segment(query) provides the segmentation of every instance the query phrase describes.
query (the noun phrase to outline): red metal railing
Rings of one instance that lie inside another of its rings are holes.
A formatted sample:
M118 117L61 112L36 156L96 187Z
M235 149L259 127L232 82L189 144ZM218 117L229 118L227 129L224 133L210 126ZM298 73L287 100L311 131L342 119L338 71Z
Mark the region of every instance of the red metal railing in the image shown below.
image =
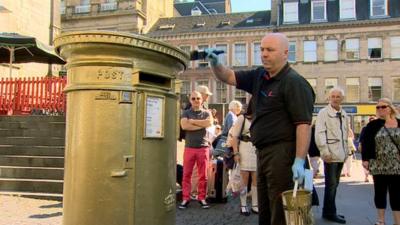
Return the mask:
M10 115L43 113L47 114L49 113L64 114L66 109L66 97L63 90L66 85L66 78L58 77L36 77L32 78L19 78L15 79L7 78L1 78L0 83L0 115Z

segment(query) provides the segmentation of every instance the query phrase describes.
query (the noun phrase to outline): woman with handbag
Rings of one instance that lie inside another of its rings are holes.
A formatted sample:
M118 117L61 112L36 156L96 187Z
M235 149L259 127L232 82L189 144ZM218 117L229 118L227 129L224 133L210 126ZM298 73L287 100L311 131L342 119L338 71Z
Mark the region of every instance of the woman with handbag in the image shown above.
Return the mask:
M251 176L251 193L252 201L251 212L258 214L257 187L257 178L256 174L257 162L256 150L255 146L251 143L250 138L250 128L252 116L252 100L250 100L245 114L239 116L231 131L232 135L232 146L234 154L234 158L235 162L239 164L241 172L242 181L243 189L240 194L240 205L241 203L240 212L242 215L249 216L250 212L247 206L247 185L249 181L249 176Z
M373 176L375 195L374 200L377 210L378 218L376 225L385 225L385 215L387 192L389 192L390 205L393 213L395 224L400 224L400 138L400 120L396 118L397 112L390 99L386 98L382 98L378 102L376 106L377 115L379 118L368 123L365 129L362 141L362 163L364 168L369 170L371 175Z

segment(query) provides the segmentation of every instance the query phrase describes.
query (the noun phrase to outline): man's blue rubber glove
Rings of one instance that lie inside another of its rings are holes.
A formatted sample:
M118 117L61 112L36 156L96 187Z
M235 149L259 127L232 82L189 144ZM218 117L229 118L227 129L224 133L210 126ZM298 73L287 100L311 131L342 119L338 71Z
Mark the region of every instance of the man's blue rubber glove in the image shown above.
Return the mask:
M296 157L294 162L292 166L293 178L293 180L298 180L299 185L303 183L305 175L305 159L304 159L297 157Z
M210 62L211 66L215 67L216 66L219 64L220 64L218 56L214 53L212 52L216 49L212 48L207 48L204 50L206 54L207 54L205 59Z

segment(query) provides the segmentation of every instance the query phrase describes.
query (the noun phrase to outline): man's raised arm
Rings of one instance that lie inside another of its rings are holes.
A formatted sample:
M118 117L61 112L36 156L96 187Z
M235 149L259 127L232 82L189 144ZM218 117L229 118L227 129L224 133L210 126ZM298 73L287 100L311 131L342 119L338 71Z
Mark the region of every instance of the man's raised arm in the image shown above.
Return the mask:
M230 85L236 86L236 81L235 74L233 70L226 67L219 62L219 60L218 56L214 53L213 54L213 49L206 49L207 57L206 55L206 60L210 62L212 70L217 79Z

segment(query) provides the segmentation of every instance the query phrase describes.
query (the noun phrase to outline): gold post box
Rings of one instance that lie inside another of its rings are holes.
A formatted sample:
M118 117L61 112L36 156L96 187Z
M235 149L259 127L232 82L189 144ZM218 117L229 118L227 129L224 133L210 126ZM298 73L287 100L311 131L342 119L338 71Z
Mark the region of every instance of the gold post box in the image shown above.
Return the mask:
M65 90L67 98L65 165L63 211L63 225L175 225L175 215L176 145L177 103L176 76L185 69L189 56L179 49L158 41L138 35L95 31L65 33L54 41L58 53L67 61L67 86Z

